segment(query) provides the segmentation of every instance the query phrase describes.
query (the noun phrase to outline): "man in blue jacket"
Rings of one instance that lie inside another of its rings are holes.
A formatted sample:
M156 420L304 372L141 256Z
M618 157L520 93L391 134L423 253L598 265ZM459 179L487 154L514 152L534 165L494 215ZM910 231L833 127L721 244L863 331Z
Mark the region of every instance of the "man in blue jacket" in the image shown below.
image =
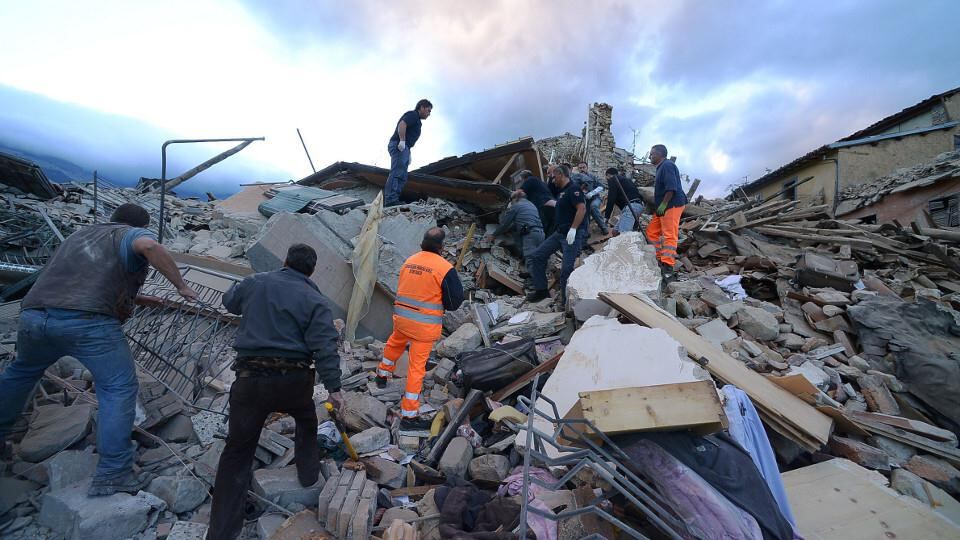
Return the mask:
M400 196L407 179L411 155L410 151L420 137L422 122L430 116L433 105L429 100L421 99L416 105L414 110L408 111L402 115L395 128L388 144L388 150L391 160L390 172L384 187L384 206L388 207L400 204Z

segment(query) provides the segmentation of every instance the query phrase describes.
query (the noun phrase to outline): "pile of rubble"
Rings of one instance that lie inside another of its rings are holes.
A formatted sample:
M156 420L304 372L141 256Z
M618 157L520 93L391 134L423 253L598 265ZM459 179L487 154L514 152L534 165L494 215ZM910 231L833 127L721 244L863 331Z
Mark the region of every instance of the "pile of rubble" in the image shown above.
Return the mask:
M960 270L957 231L922 226L878 225L829 218L827 206L797 208L797 201L707 201L700 198L686 208L681 232L679 280L663 284L651 245L638 233L593 238L568 282L569 306L525 300L522 262L506 243L484 240L510 191L504 180L512 171L541 166L533 140L524 139L412 171L407 203L378 211L377 195L385 177L382 168L337 163L295 184L253 184L227 200L206 202L167 196L168 246L202 303L185 305L155 273L141 290L145 298L125 327L141 380L136 424L137 466L157 476L141 493L89 500L84 494L97 461L93 432L96 402L92 377L75 358L62 357L46 374L33 401L13 432L14 460L0 465L0 535L11 538L203 538L209 520L210 491L226 432L236 318L219 307L223 292L252 272L277 269L290 243L306 242L320 254L314 281L329 300L342 336L339 348L345 406L337 412L360 459L351 460L325 407L326 388L315 386L319 441L325 453L319 482L306 488L297 481L292 417L274 414L260 433L244 538L447 538L470 535L491 538L615 538L615 529L632 536L703 537L709 530L731 538L819 536L857 523L862 538L881 535L948 537L960 532L959 406L954 389L960 385ZM398 404L408 372L406 354L399 359L394 379L383 389L372 381L392 325L390 314L400 263L417 250L424 230L436 225L448 232L446 258L459 269L470 300L443 316L444 334L429 359L419 414L434 420L424 432L399 431ZM38 270L63 234L101 219L122 200L152 205L156 194L98 185L96 206L88 184L72 184L50 199L7 187L0 197L24 222L3 221L2 249ZM684 459L680 448L703 448L705 440L727 457L740 455L734 487ZM14 356L16 300L0 305L0 369ZM348 327L352 293L366 271L375 273L375 289L354 330ZM361 233L370 215L378 215L376 267L358 265ZM766 494L758 504L744 504L737 489ZM22 275L0 292L15 297ZM737 438L753 414L752 437ZM871 514L857 503L869 499Z
M876 204L889 194L896 193L931 185L942 180L960 177L960 150L941 154L930 162L911 167L898 170L890 175L871 182L859 183L845 187L840 193L837 214L842 215L860 208ZM955 227L960 224L956 221L947 225Z

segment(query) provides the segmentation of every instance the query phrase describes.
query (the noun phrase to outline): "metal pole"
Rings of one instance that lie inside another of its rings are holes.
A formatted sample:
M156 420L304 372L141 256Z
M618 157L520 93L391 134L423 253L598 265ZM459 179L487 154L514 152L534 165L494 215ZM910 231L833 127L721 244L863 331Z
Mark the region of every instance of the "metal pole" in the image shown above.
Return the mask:
M98 224L98 215L97 211L98 207L98 174L96 170L93 173L93 189L94 205L93 209L94 213L94 224Z
M298 127L297 132L300 139L305 152L311 167L311 168L315 174L316 170L313 163L310 155L308 151L301 133Z
M228 138L206 139L182 139L168 140L163 143L162 148L161 177L161 185L160 202L158 232L158 242L162 244L163 240L164 224L166 181L166 152L167 146L171 144L192 143L221 142L249 142L266 140L264 137L250 137L246 138Z

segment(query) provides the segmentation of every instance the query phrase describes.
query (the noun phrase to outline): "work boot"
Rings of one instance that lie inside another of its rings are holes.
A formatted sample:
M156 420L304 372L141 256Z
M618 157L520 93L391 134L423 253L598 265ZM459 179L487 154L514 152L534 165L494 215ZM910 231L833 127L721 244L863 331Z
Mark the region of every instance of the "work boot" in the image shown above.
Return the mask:
M375 381L376 386L380 389L385 389L388 383L388 379L384 377L380 376L376 376Z
M543 290L536 290L526 295L527 302L538 302L549 297L549 291L545 289Z
M432 420L428 420L419 416L410 418L408 417L402 418L399 427L399 431L429 431L432 425Z
M126 493L135 495L149 484L154 477L154 475L144 472L138 473L131 471L124 474L112 478L104 479L94 478L86 494L90 497L108 496L118 493Z

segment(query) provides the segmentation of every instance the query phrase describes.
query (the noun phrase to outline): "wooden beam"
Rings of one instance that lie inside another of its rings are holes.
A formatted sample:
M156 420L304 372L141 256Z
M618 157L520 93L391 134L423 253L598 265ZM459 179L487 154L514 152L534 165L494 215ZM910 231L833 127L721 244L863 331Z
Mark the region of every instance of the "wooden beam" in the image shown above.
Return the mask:
M509 168L520 155L520 153L518 152L512 155L499 172L493 181L496 184L500 184L502 179L506 172Z
M476 228L476 222L470 224L464 243L459 254L456 262L455 269L458 273L462 268L463 260L466 253L470 248L472 243Z
M803 446L816 450L818 445L826 444L832 431L834 421L800 399L752 370L717 347L695 334L670 315L638 297L627 294L600 293L599 298L619 311L631 321L650 327L663 329L683 346L690 357L695 360L708 359L705 368L722 382L736 385L749 395L765 418L774 420L771 424L800 435L790 437Z
M512 290L518 294L524 294L523 284L505 273L500 267L495 264L489 264L486 269L488 276L498 282Z
M492 395L491 399L495 401L501 401L517 392L532 381L536 375L552 371L556 366L563 354L562 352L555 355L554 357L539 365L516 380Z

